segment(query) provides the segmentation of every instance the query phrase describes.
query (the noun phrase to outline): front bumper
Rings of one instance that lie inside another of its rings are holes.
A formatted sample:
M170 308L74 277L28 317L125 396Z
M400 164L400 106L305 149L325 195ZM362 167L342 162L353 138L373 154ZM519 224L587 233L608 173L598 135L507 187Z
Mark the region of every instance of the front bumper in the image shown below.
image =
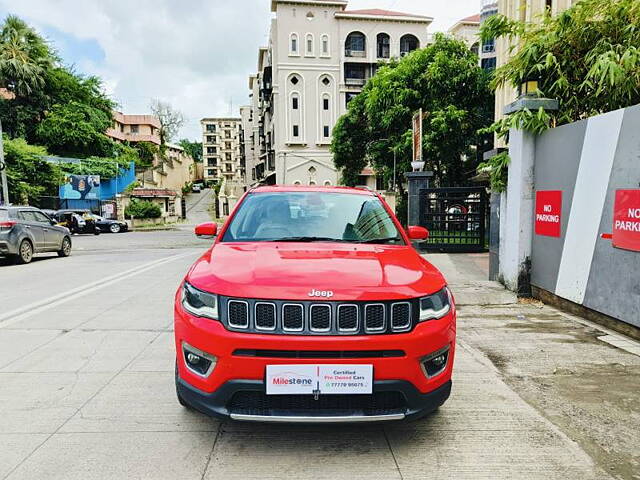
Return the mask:
M239 392L254 393L256 397L264 396L265 387L263 381L251 380L230 380L213 393L202 392L176 376L177 393L185 403L204 414L219 418L229 418L242 421L311 423L337 423L409 420L417 419L435 410L448 399L451 389L451 380L431 392L422 395L410 382L399 380L374 382L374 395L398 392L404 399L404 406L397 408L379 408L375 410L360 408L339 408L318 410L297 408L284 409L280 408L251 407L234 405L233 398ZM315 402L310 397L306 403ZM346 407L345 402L337 402Z

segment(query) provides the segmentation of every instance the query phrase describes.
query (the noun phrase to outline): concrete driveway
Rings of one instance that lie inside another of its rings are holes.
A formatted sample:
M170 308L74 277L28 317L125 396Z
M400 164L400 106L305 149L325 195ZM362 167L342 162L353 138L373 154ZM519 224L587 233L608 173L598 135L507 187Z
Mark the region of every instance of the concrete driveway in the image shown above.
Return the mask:
M608 333L540 305L520 305L497 285L482 280L486 260L476 256L429 256L448 275L460 306L458 353L452 398L436 414L415 423L347 426L264 425L220 422L181 408L176 401L173 382L174 354L171 311L174 293L190 263L207 247L208 241L195 239L188 231L74 237L74 254L67 259L49 257L25 266L0 265L0 479L247 479L252 478L375 479L576 479L639 478L640 419L639 382L640 357L629 351L598 339Z

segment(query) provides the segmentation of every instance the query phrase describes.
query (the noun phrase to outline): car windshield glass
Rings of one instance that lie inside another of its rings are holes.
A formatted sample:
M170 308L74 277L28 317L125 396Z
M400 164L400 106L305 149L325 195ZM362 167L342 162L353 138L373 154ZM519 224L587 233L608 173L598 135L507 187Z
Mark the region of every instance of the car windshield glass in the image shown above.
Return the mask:
M222 240L224 242L272 242L276 241L289 242L327 242L405 244L390 216L378 198L370 195L321 192L254 193L247 196L234 217Z

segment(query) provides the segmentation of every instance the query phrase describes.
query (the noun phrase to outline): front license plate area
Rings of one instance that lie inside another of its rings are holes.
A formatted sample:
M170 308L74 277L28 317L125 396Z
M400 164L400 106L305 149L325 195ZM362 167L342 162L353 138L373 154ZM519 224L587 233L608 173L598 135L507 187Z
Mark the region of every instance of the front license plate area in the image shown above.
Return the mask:
M347 365L343 364L333 365L326 365L267 365L265 382L267 395L280 395L303 394L315 395L348 394L371 394L373 390L373 365Z

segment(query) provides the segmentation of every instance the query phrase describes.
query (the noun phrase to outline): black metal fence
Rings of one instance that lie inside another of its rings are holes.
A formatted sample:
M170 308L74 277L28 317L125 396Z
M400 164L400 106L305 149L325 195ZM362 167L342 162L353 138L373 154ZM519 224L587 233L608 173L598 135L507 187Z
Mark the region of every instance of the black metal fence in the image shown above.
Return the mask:
M420 190L420 224L428 229L430 233L428 240L420 245L421 250L444 252L485 252L488 248L488 196L484 187L454 187L450 188L437 188Z

